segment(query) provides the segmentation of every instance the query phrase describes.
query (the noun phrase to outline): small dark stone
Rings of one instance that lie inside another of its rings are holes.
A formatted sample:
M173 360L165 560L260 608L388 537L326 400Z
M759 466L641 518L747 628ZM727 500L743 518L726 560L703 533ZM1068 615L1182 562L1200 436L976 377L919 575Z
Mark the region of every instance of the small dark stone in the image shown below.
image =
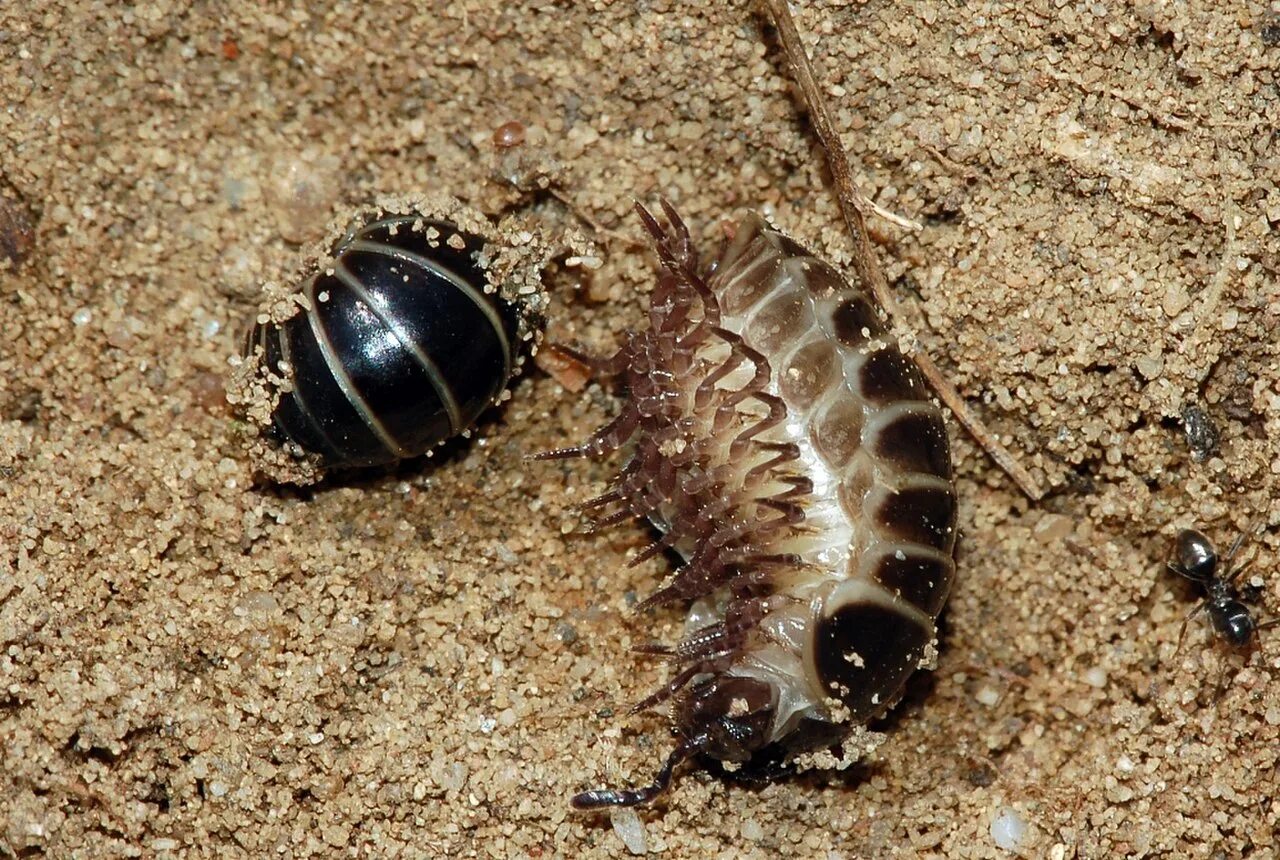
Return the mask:
M21 264L30 254L34 246L35 238L35 218L19 196L0 189L0 265L6 259L15 267Z
M26 423L36 419L42 400L41 393L34 389L26 389L17 393L4 403L0 413L5 419Z
M975 787L983 788L991 786L996 781L997 773L992 769L985 765L977 765L968 770L964 775L965 780Z
M1194 462L1203 462L1216 450L1219 442L1219 434L1206 412L1198 404L1189 404L1184 409L1182 415L1184 433Z

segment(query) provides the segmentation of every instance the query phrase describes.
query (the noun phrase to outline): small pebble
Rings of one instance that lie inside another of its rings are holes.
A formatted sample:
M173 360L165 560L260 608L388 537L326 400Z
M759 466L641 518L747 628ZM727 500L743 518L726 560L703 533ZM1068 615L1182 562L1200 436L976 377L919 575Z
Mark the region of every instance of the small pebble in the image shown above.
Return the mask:
M1021 848L1027 835L1027 826L1025 821L1016 810L1006 807L1001 809L993 820L990 827L991 836L997 847L1003 850L1012 852L1017 851Z
M1135 363L1136 368L1139 374L1146 379L1150 380L1159 377L1162 373L1164 365L1164 360L1162 355L1157 354L1153 356L1144 356L1137 359Z
M526 137L526 130L523 124L517 121L509 121L497 127L494 131L492 137L493 144L499 148L508 148L517 146L523 143Z
M1170 283L1166 288L1163 300L1163 309L1169 318L1175 317L1185 309L1191 302L1190 296L1185 286L1178 283Z
M1217 429L1203 408L1193 403L1188 405L1183 409L1182 416L1184 434L1194 462L1204 462L1216 450L1219 440Z
M335 158L303 156L285 161L276 171L270 198L275 214L280 235L289 242L300 243L319 238L323 233L340 191L339 164Z
M34 246L35 236L35 220L23 201L0 194L0 262L9 261L15 266L19 264L29 256Z
M437 783L447 791L460 791L465 787L469 773L469 767L464 763L455 761L443 768L435 775Z
M632 855L643 855L647 853L647 843L645 827L637 812L633 809L626 808L622 809L611 809L610 814L610 820L615 832Z
M1074 527L1074 521L1068 517L1057 514L1046 514L1039 519L1033 529L1034 536L1041 544L1055 543L1070 535Z

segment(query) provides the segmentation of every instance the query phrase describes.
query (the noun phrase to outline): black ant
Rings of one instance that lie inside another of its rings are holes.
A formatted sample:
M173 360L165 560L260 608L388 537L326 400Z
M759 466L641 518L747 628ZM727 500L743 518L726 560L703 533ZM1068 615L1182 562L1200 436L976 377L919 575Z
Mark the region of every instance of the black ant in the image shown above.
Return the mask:
M1244 532L1234 542L1225 556L1220 559L1212 541L1199 530L1184 529L1176 536L1175 559L1167 564L1171 570L1201 586L1205 596L1184 619L1178 642L1180 651L1188 623L1197 614L1206 613L1215 632L1233 647L1242 648L1250 644L1256 632L1280 624L1280 617L1258 624L1248 603L1253 601L1243 596L1233 583L1248 565L1235 566L1231 563L1246 537ZM1225 573L1220 576L1217 571L1220 561L1226 566Z

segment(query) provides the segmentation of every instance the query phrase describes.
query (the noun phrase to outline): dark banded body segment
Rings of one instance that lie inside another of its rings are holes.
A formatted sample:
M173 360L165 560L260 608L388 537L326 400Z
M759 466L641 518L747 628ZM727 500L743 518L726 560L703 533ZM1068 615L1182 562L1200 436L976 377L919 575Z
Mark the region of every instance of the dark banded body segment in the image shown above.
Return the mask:
M881 407L903 402L916 402L925 401L927 390L917 369L894 347L886 347L867 353L856 367L857 392L871 407Z
M883 335L884 327L874 309L864 296L841 296L831 309L829 333L838 342L849 347L859 347L873 337Z
M954 543L955 523L955 499L949 483L941 479L919 478L896 488L876 487L867 497L867 510L871 518L870 526L878 535L891 540L899 540L943 550L950 551Z
M272 372L289 371L292 390L281 393L273 419L274 434L319 457L326 466L368 466L416 456L469 427L500 395L515 369L519 319L516 307L495 295L477 259L484 242L447 224L405 216L380 219L350 232L335 246L331 263L303 284L306 308L281 324L259 324L251 331L248 348L262 347L266 367Z
M840 700L861 721L878 716L894 703L904 681L917 667L927 646L934 636L933 617L889 596L864 581L850 578L835 588L814 621L811 656L814 670L829 694Z
M953 576L954 563L949 553L914 544L879 542L874 548L863 553L859 562L858 576L874 582L897 600L901 600L932 617L936 617L945 603Z
M950 479L952 472L948 437L936 409L929 404L917 401L893 404L877 412L864 429L864 437L873 457L891 466L900 473L923 473Z

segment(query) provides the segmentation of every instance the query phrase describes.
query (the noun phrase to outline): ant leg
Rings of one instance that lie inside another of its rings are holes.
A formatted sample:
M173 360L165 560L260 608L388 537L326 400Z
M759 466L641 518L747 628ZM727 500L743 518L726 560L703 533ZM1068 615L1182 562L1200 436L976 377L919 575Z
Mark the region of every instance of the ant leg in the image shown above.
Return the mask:
M1237 553L1247 538L1258 530L1259 525L1265 522L1265 517L1259 517L1239 534L1223 558L1224 563L1229 566ZM1250 565L1246 564L1239 569L1232 571L1225 581L1229 583Z
M1248 534L1248 530L1241 532L1236 538L1227 552L1223 557L1223 561L1229 562L1239 550L1243 544Z
M1250 568L1253 562L1252 560L1232 570L1224 580L1224 582L1229 584L1233 582L1246 570Z
M1176 657L1181 650L1188 625L1192 618L1198 614L1207 610L1208 606L1207 601L1202 601L1190 610L1184 617L1180 630L1180 634L1174 656Z
M1217 687L1214 699L1214 704L1215 708L1220 704L1230 686L1230 674L1231 668L1229 655L1225 655L1220 652L1219 655L1220 667Z

